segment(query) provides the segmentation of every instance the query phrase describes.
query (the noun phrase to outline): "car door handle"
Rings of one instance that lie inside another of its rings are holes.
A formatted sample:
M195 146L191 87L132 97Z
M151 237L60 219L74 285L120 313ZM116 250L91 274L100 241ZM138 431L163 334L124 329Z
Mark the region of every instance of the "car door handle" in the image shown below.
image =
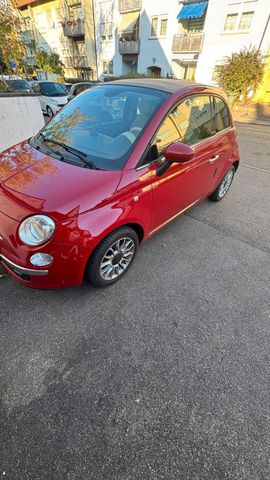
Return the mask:
M219 155L216 155L212 157L208 160L208 163L212 164L213 163L217 160L219 159Z

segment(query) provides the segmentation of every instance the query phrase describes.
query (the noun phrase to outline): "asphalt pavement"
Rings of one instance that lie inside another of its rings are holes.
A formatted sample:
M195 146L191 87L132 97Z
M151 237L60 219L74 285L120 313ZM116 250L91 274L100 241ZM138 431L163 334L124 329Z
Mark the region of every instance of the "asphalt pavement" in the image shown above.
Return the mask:
M142 246L132 268L120 282L106 289L93 289L86 285L65 290L45 291L33 290L23 286L10 277L0 278L0 372L1 398L0 421L0 479L16 480L270 480L270 178L270 127L242 124L238 127L242 160L231 190L226 198L218 204L205 201L169 225Z

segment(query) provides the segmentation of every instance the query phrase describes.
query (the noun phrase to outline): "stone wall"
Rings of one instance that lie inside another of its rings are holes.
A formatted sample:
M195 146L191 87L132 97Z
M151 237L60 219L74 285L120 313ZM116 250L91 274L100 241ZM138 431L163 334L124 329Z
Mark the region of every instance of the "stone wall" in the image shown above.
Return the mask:
M232 111L235 122L236 121L248 123L257 123L255 122L270 123L270 103L257 103L244 105L235 103Z
M25 93L0 93L0 152L5 150L13 145L30 137L37 133L44 125L44 120L40 104L39 97L33 94Z

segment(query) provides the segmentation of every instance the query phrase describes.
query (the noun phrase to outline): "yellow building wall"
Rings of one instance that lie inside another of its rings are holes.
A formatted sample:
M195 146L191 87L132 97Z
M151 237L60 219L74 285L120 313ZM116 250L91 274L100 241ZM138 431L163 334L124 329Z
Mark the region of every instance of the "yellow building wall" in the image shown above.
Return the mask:
M262 83L260 85L255 95L254 100L255 102L260 103L270 103L270 49L265 60L265 71Z
M50 0L46 2L41 0L33 3L20 10L22 17L31 17L35 38L36 48L41 48L49 53L54 51L59 54L61 59L65 66L64 71L66 77L78 78L78 70L67 66L66 63L66 58L78 53L74 52L74 43L72 39L64 35L62 22L70 17L67 2L64 0ZM92 5L89 1L83 3L85 26L85 35L84 39L85 45L85 53L87 56L89 66L92 70L91 77L96 79L96 64Z

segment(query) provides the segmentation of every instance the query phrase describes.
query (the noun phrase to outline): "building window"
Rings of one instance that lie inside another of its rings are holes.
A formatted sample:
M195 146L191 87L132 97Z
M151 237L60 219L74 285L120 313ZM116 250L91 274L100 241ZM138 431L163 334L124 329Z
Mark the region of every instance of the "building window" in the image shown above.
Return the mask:
M101 40L104 41L112 40L112 36L113 26L112 22L104 22L100 24L100 32Z
M235 29L237 20L238 14L228 14L226 18L225 24L224 26L224 30L227 31L231 31Z
M242 30L249 30L251 25L252 20L254 13L255 12L246 12L242 13L239 25L239 29Z
M158 21L158 17L152 17L151 22L151 37L156 37L157 35L157 29Z
M107 76L108 75L113 75L113 61L104 61L103 64L103 75Z
M108 66L108 62L103 62L103 74L106 75L107 75Z
M161 18L160 25L160 36L165 36L167 31L167 18Z

